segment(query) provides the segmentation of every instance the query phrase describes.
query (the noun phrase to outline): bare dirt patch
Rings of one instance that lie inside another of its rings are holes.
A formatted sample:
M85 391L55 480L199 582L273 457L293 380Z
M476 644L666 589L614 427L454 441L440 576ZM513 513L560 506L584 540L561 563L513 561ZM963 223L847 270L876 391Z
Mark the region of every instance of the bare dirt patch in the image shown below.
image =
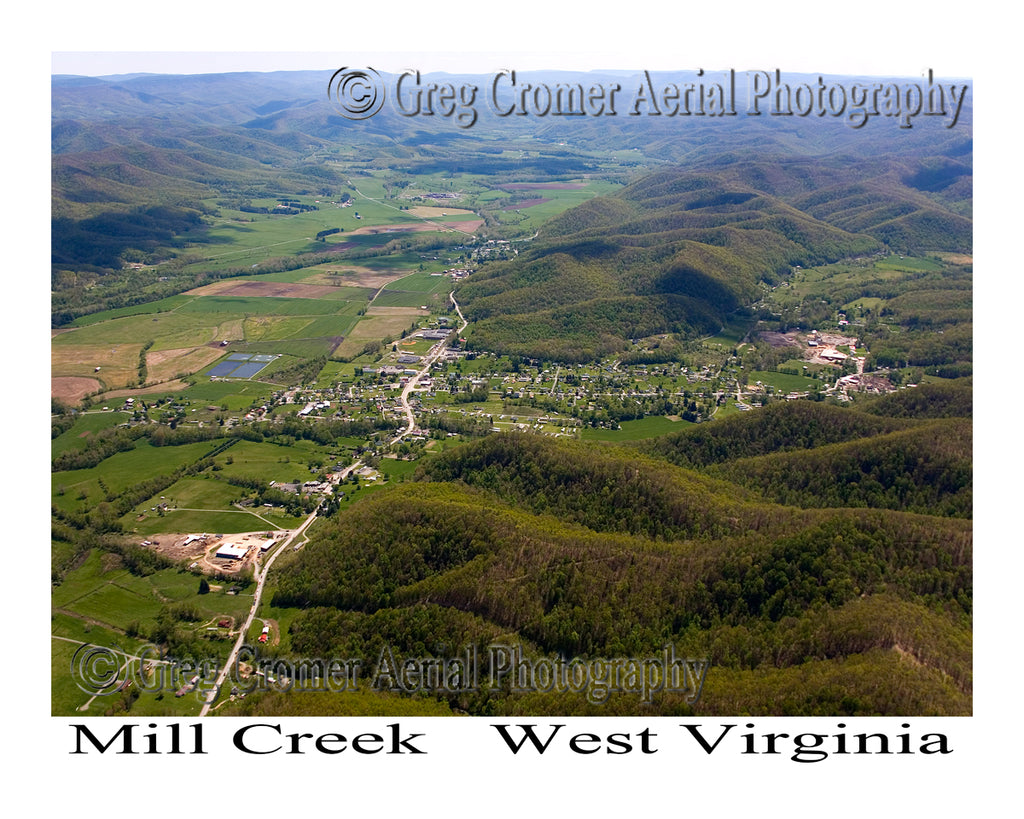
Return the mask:
M849 346L855 346L857 342L858 338L832 333L818 333L819 344L825 344L833 347L842 345Z
M797 332L792 332L784 334L776 332L767 331L763 331L759 333L760 338L766 342L773 348L779 348L791 346L794 347L801 347Z
M102 385L98 379L76 376L51 377L51 396L70 404L79 402L87 395L100 389Z
M467 233L473 233L481 227L484 223L484 219L477 219L475 220L471 220L445 223L445 227L450 227L456 230Z
M149 538L141 543L154 551L175 561L186 560L197 560L204 555L208 547L206 542L201 540L194 540L186 545L185 541L191 536L187 534L160 534Z
M260 553L259 547L271 539L279 542L288 533L278 530L270 532L262 531L226 535L222 537L209 533L173 534L164 534L153 536L141 544L176 561L188 560L198 563L198 567L204 571L214 571L232 574L253 563ZM248 551L243 559L219 558L215 556L218 549L227 544L246 546Z

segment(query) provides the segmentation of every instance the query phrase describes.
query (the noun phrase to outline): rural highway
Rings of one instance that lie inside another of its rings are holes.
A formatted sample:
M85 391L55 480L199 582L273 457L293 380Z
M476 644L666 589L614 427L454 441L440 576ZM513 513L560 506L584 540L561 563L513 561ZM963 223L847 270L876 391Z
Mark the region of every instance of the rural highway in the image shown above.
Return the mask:
M415 417L409 401L410 396L422 377L428 374L433 363L444 353L448 345L444 342L439 342L423 360L421 369L408 381L401 394L400 401L407 423L406 428L395 437L391 443L395 443L411 433L415 428ZM449 297L460 319L460 325L455 331L455 336L459 337L469 324L463 315L452 290Z
M200 716L206 716L219 695L220 691L244 644L246 636L260 606L262 595L272 563L316 520L319 505L300 526L291 532L279 546L275 548L257 575L253 601L246 619L239 632L238 637L200 712ZM403 390L400 401L407 420L406 428L398 433L389 443L395 443L411 433L416 427L415 418L409 399L410 394L421 378L429 372L431 367L447 348L447 343L439 342L423 360L423 366L409 381ZM455 333L458 338L468 325L452 292L449 296L461 322ZM363 465L361 461L357 461L340 472L339 483Z
M237 640L200 712L200 716L207 715L213 702L217 699L222 686L230 670L236 661L238 654L245 642L246 636L259 607L263 590L270 568L277 556L286 551L287 547L310 526L317 516L318 506L297 529L293 530L268 558L265 564L257 574L257 583L252 604L247 617L239 632ZM356 467L356 463L344 470L343 477Z

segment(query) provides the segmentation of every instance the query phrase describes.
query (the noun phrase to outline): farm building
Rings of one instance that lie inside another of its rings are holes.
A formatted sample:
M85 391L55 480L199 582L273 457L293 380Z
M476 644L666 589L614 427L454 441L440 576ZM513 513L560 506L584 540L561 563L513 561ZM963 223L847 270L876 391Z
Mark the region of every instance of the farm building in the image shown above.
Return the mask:
M248 551L248 547L244 545L233 545L229 543L225 543L218 547L215 557L219 558L234 559L240 559L244 558Z
M825 350L819 354L822 359L835 362L844 361L849 357L845 354L835 350Z

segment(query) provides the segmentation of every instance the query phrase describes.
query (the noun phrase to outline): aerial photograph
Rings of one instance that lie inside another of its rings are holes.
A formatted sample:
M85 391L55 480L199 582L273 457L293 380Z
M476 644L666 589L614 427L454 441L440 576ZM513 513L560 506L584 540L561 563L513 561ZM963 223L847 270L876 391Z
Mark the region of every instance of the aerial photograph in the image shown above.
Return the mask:
M652 70L631 63L600 70L387 71L338 61L331 69L83 74L54 69L51 79L51 714L64 717L581 716L943 717L972 715L973 80L938 74L864 76L740 68Z

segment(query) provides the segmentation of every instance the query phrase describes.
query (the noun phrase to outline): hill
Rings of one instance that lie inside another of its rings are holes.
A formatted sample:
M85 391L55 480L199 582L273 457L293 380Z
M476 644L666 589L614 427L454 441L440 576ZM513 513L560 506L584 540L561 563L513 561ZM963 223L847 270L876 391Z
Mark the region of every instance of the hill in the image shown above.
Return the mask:
M431 460L415 482L363 501L282 568L273 605L301 608L292 624L292 638L305 649L371 656L382 643L409 657L473 644L486 659L488 644L517 644L530 657L650 657L671 643L678 656L705 657L712 663L699 702L668 692L642 707L634 694L620 693L598 706L576 692L516 694L499 687L474 696L447 694L450 706L476 713L635 713L639 707L662 713L790 713L795 714L970 713L971 530L969 521L878 509L796 509L762 501L737 486L607 445L561 442L528 435L496 435Z
M461 303L474 324L469 343L476 348L567 361L591 360L626 348L627 339L668 332L691 336L716 332L728 314L754 300L761 284L782 281L794 265L808 266L881 250L882 245L870 237L842 231L746 184L725 182L721 175L678 169L655 173L606 198L585 203L549 221L533 244L514 261L488 265L457 291Z

